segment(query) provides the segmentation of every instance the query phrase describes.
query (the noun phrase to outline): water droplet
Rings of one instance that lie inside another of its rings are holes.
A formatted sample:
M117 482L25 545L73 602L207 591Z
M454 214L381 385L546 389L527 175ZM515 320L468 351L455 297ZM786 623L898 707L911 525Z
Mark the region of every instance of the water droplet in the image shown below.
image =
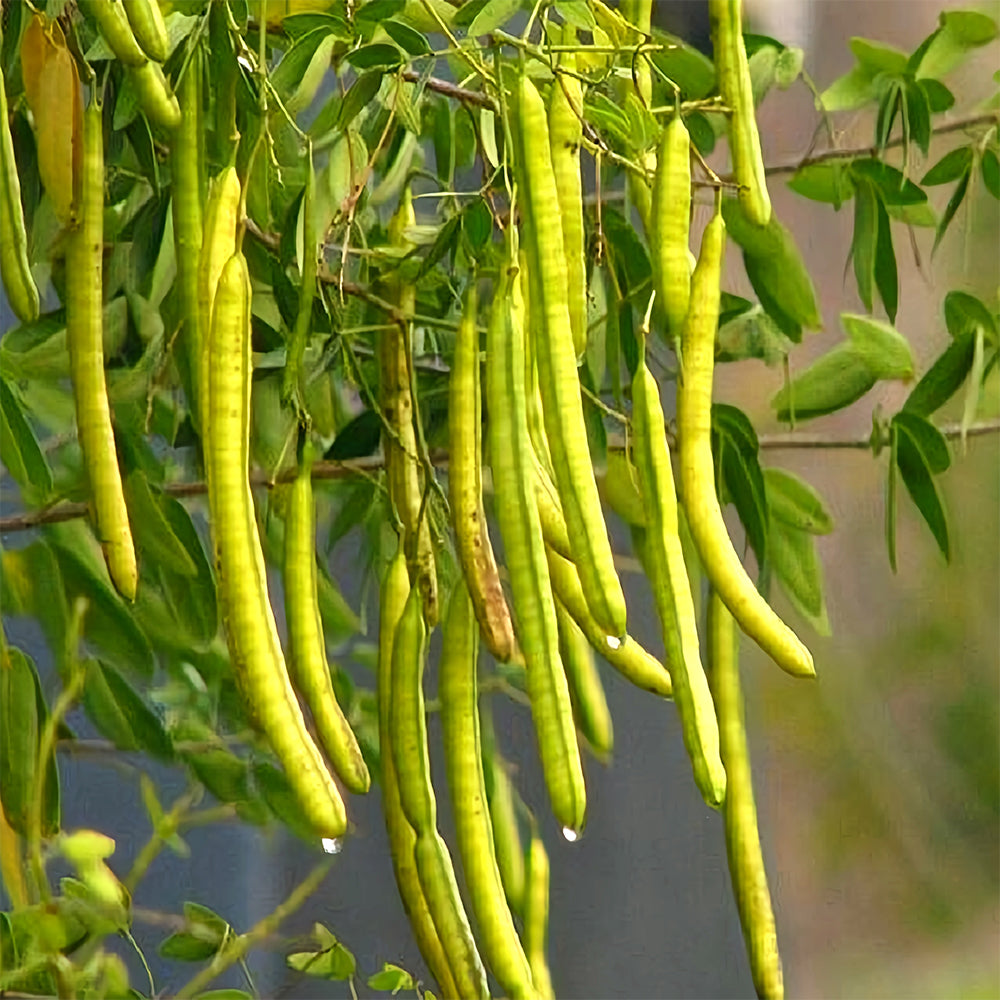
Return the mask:
M608 635L610 636L606 636L606 642L610 649L615 650L619 649L622 645L621 641L616 637Z
M335 855L341 852L343 844L341 838L322 838L322 847L325 853Z
M567 842L573 843L580 839L580 833L577 831L569 827L562 827L562 834Z

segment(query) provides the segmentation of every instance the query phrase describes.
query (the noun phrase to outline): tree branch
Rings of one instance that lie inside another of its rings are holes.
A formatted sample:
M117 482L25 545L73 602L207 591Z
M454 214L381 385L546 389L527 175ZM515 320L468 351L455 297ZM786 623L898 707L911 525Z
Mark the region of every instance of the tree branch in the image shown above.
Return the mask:
M794 161L766 166L765 173L770 176L796 172L805 167L837 159L852 159L877 156L884 151L873 145L849 148L833 148L824 150ZM935 126L932 130L932 135L940 135L964 130L973 127L1000 123L1000 112L985 112L944 122ZM901 135L886 143L885 149L901 147L905 142Z
M871 448L871 435L843 438L796 432L765 434L759 436L759 447L763 450L866 450ZM0 517L0 534L27 530L47 524L57 523L86 516L88 504L80 502L65 502L47 508ZM311 474L314 480L336 480L379 471L383 468L383 457L376 455L350 460L316 462ZM163 488L164 493L174 498L183 499L206 494L207 487L204 481L167 483ZM292 482L297 470L289 469L272 479L258 469L250 474L251 486L269 488L277 484ZM972 438L1000 433L1000 419L990 419L971 425L965 435ZM431 465L440 468L448 465L448 452L444 449L435 449L430 452ZM953 422L938 429L948 440L961 437L960 425ZM621 450L623 443L609 444L613 450Z

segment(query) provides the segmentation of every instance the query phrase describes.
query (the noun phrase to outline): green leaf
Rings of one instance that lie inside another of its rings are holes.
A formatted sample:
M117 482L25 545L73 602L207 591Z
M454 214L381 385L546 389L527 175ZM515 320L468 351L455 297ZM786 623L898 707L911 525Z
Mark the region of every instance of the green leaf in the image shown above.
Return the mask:
M489 0L466 0L454 15L453 23L455 27L460 27L464 28L471 24L475 18L486 5Z
M973 148L969 145L955 148L945 155L932 167L926 172L921 180L922 184L930 186L953 182L969 169L973 156Z
M927 98L929 109L933 115L950 109L955 103L955 98L949 88L939 81L934 79L919 79L916 84L924 91Z
M931 461L940 460L940 455L931 458L923 451L922 444L927 444L930 439L925 432L914 433L914 422L922 419L913 414L905 414L909 419L904 422L897 420L902 415L898 413L893 420L897 433L896 463L904 485L931 531L946 561L950 561L950 551L946 517L940 495L934 482ZM925 426L934 429L925 421L921 421Z
M965 196L971 174L971 165L960 177L938 225L932 250L932 255L936 250L943 236Z
M8 647L3 661L0 665L0 798L7 821L14 830L22 834L27 833L38 769L38 758L40 731L44 720L39 718L36 699L37 675L33 661L18 648Z
M988 44L997 36L997 23L987 15L974 10L954 10L943 12L940 16L941 29L937 33L925 52L916 71L917 78L940 78L961 64L972 49Z
M937 218L931 206L926 202L905 205L887 204L883 203L890 218L908 226L934 229L937 225Z
M811 200L832 204L838 208L854 195L854 186L850 171L850 164L837 159L807 165L799 169L788 182L788 186L797 193Z
M865 363L873 376L878 380L907 380L914 375L914 363L909 342L890 324L861 315L842 313L840 319L855 352Z
M220 802L244 802L250 798L248 779L248 768L245 761L220 748L185 754L185 759L198 779Z
M804 53L801 48L794 46L787 46L780 51L775 67L775 82L779 88L783 90L788 88L801 76L804 60Z
M850 253L853 264L859 295L868 312L872 310L876 250L878 235L878 202L874 187L869 181L862 181L856 185L854 228Z
M113 588L99 548L85 525L80 520L47 526L46 531L61 570L67 595L72 601L81 596L88 601L89 606L84 619L84 637L102 650L107 658L117 666L149 675L153 668L153 652L146 637L136 624L124 601Z
M969 293L954 289L946 295L944 305L946 326L951 336L956 338L965 333L974 332L977 327L981 327L994 344L998 337L997 321L982 301Z
M901 93L902 82L894 79L889 81L887 86L883 86L875 126L875 146L879 151L884 150L890 138L893 125L902 108Z
M981 170L984 185L989 193L996 199L1000 200L1000 161L996 152L990 148L983 152L981 163Z
M356 974L356 961L352 953L337 940L332 945L322 950L311 952L302 952L290 954L286 960L289 967L314 977L335 981L348 980Z
M877 380L862 357L857 352L853 344L846 342L838 345L815 361L776 394L770 401L778 419L784 422L790 421L793 413L796 421L807 420L842 409L859 399L873 387Z
M469 26L468 37L473 38L491 33L496 29L502 27L517 13L521 6L520 0L488 0L484 7L480 10Z
M346 461L352 459L366 457L375 453L379 446L382 426L380 418L376 410L366 410L345 424L323 457L336 461Z
M4 550L2 558L3 604L5 614L23 614L32 616L41 627L51 652L60 670L63 670L66 653L65 638L69 615L64 586L58 563L50 547L43 541L39 540L22 549Z
M337 121L337 127L342 130L352 123L359 113L367 107L374 99L380 88L384 73L380 70L373 70L369 72L361 73L351 86L341 103Z
M793 343L781 330L777 324L760 305L755 305L721 324L718 332L716 361L725 362L756 358L762 360L769 365L775 365L787 356Z
M975 346L975 331L967 330L958 334L950 343L913 389L904 403L904 410L924 416L930 416L953 396L965 381L972 366Z
M800 340L802 328L819 329L822 323L812 280L791 234L774 215L766 227L758 227L751 222L737 199L727 198L722 201L722 210L729 234L743 250L747 274L763 306L785 334L795 341Z
M174 573L187 577L196 576L197 569L193 560L184 546L173 532L161 506L162 495L159 491L153 492L145 475L137 469L127 477L125 485L126 500L135 541L144 555Z
M221 949L233 932L229 924L207 907L191 902L185 902L183 907L185 923L184 930L170 935L160 945L157 950L162 957L183 961L203 961L209 959Z
M329 68L337 37L323 26L298 38L286 51L270 76L271 81L289 114L296 115L311 104Z
M892 239L890 221L882 198L877 198L878 217L875 262L875 283L890 321L895 321L898 304L898 277L896 259Z
M87 678L83 696L83 703L88 715L102 734L114 743L118 749L126 751L141 749L162 760L173 759L173 747L160 719L120 674L112 667L97 660L90 660L85 663Z
M768 536L768 564L795 608L809 621L819 634L828 636L830 631L825 599L821 564L817 555L814 538L808 532L795 529L783 521L771 519Z
M368 70L381 69L385 70L397 68L404 60L403 52L394 45L383 43L374 43L365 45L353 50L344 57L345 61L360 73Z
M419 56L429 54L431 49L426 37L412 27L400 21L391 18L382 22L382 26L396 44L411 56Z
M26 416L21 402L6 380L0 377L0 460L20 487L27 503L33 506L44 502L52 491L52 473Z
M937 475L949 469L951 459L946 439L936 427L919 414L904 409L895 415L894 420L897 426L903 429L920 450L931 473Z
M778 520L793 528L813 534L828 534L833 531L834 521L818 492L802 479L787 470L771 467L763 469L763 474L771 522Z
M234 988L223 988L199 993L196 1000L254 1000L253 995L245 991Z
M849 43L849 47L860 65L874 74L884 74L901 75L906 72L907 54L893 46L860 37L852 37Z
M367 32L376 27L384 20L402 13L405 9L405 0L372 0L358 7L354 15L355 24Z
M896 497L897 491L897 469L899 432L895 423L890 423L889 430L890 454L888 466L885 511L885 534L888 556L891 569L895 573L897 569L896 529L897 515Z
M437 263L449 254L454 255L458 245L459 236L461 232L462 215L454 214L445 221L438 231L435 239L423 260L416 276L418 281L432 271Z
M908 80L904 90L904 113L909 124L910 141L914 143L922 152L926 156L929 150L931 134L931 111L930 102L925 89L912 80Z
M917 204L927 201L927 195L900 170L875 158L865 158L852 161L851 172L857 182L863 180L872 184L887 205Z
M605 232L613 264L619 273L624 272L626 280L622 292L625 297L638 293L641 288L647 288L646 298L641 300L644 308L648 297L648 288L651 281L651 268L648 255L634 228L628 223L617 209L608 206L604 212ZM626 303L630 309L632 303Z
M321 560L317 568L317 590L320 613L324 628L324 633L330 643L337 644L359 634L361 630L361 623L359 617L344 597L340 589L330 575L326 565Z
M411 974L398 966L385 962L381 970L368 978L367 985L371 989L383 992L391 992L394 996L401 991L410 991L415 989L416 984Z
M715 451L721 464L722 481L735 506L746 531L748 540L756 555L759 563L763 562L766 549L768 516L766 491L758 459L758 444L756 434L749 420L738 408L724 404L712 404L712 423Z
M830 112L855 110L875 100L875 74L862 66L856 65L848 72L833 82L820 96L819 100L824 110Z

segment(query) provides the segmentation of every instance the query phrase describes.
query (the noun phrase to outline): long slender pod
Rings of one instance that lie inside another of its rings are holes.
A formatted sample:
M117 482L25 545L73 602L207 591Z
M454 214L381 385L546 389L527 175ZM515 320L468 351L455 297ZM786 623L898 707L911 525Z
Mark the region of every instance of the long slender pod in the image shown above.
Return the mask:
M147 56L159 63L164 63L169 55L169 39L164 20L160 10L158 0L123 0L125 12L136 40Z
M632 386L633 414L633 450L648 521L644 551L662 631L685 743L699 789L709 805L719 806L725 797L726 777L719 750L719 735L714 706L700 656L696 616L679 535L677 503L658 385L645 363L642 351Z
M130 25L125 8L121 0L78 0L80 8L97 26L115 57L126 66L139 67L148 61L147 56L139 44Z
M113 583L126 600L134 600L138 581L137 564L119 468L105 378L103 346L103 248L104 172L103 126L101 106L92 98L84 113L82 173L79 186L79 223L69 232L67 254L66 312L67 336L79 441L89 484L95 527Z
M690 136L678 112L667 125L657 153L657 165L652 192L652 213L651 261L654 287L661 310L666 319L666 338L673 343L680 337L690 298L689 236L691 195Z
M520 148L524 151L523 168L524 186L522 211L528 219L526 248L531 278L531 294L538 302L545 329L538 329L535 343L545 425L562 507L575 550L584 591L595 618L610 635L620 638L626 633L626 605L615 567L590 457L572 335L567 294L568 282L544 102L530 79L522 75L518 85L517 118Z
M209 335L212 325L214 299L220 276L226 263L235 252L241 195L241 187L235 167L230 166L221 171L211 182L204 209L202 242L197 265L197 295L198 325L202 341L198 372L196 397L199 401L199 422L204 445L209 426L208 390L210 369Z
M517 637L525 659L528 691L545 779L554 814L563 827L579 833L585 821L586 795L568 688L559 657L557 623L532 481L531 446L527 426L523 329L510 306L510 292L516 252L508 252L507 265L495 290L488 332L487 392L490 417L490 450L497 510L510 578ZM509 229L507 240L513 243L515 234Z
M541 1000L554 1000L555 995L552 985L547 956L550 869L548 855L543 842L537 832L533 832L527 851L526 870L526 886L523 929L524 948L529 962L535 987Z
M370 786L370 776L355 735L336 698L326 657L324 636L317 598L317 578L315 544L315 512L311 476L313 457L311 445L306 441L301 448L298 473L291 489L286 518L284 546L284 588L289 647L288 665L293 683L304 699L311 713L322 748L341 780L351 792L365 794Z
M489 997L486 976L458 889L449 853L437 830L436 800L431 777L424 699L422 686L426 653L426 630L419 584L410 590L393 642L392 687L390 698L390 746L403 811L416 834L415 857L420 883L457 987L461 997Z
M767 187L759 133L756 121L750 72L742 31L742 0L709 0L709 13L714 55L721 94L731 112L729 134L734 174L739 185L738 196L750 219L758 225L765 226L770 220L772 208Z
M449 498L458 556L484 640L491 653L502 663L510 659L515 643L509 610L503 592L486 522L482 496L482 412L478 333L476 327L476 292L473 284L467 293L461 321L458 329L449 384Z
M718 210L705 230L699 259L692 278L691 301L682 337L683 375L679 386L677 410L680 445L681 494L691 534L706 574L744 631L785 670L796 676L814 677L815 670L810 652L760 595L745 570L729 536L717 497L711 445L711 408L715 341L720 299L720 279L725 243L725 224Z
M456 998L460 995L426 900L417 869L415 855L416 835L403 810L392 752L391 706L393 685L392 666L395 635L410 591L410 580L401 544L397 553L386 569L381 588L376 688L384 815L394 872L401 899L420 951L445 997Z
M249 273L243 255L237 251L224 266L218 285L209 342L209 400L210 414L207 455L210 472L208 481L213 537L219 566L220 590L230 656L237 684L250 716L264 734L283 767L305 815L320 836L337 839L347 830L347 819L343 800L307 727L287 673L268 593L265 567L249 483L250 380L251 374Z
M185 72L179 83L178 94L182 121L173 138L170 159L173 177L172 208L178 295L182 321L180 356L183 376L190 391L189 404L195 426L199 433L204 433L202 395L204 388L199 377L204 340L208 331L202 325L198 302L198 275L203 236L202 193L203 102L202 97L202 50L200 45L194 45Z
M3 73L0 71L0 273L7 299L16 316L24 323L30 323L38 318L40 306L39 293L30 269L27 237L15 154L9 125L8 108Z
M565 73L556 75L551 88L548 106L548 118L550 149L561 224L566 265L568 306L575 354L579 359L587 348L587 290L580 151L582 136L583 91L581 81L575 76ZM560 64L572 72L576 67L576 57L571 53L563 53Z
M613 725L604 690L591 645L580 628L560 602L556 599L556 608L559 631L561 658L566 674L577 726L597 756L603 759L609 758L613 751Z
M774 917L760 842L745 728L743 700L740 686L738 656L738 639L732 616L715 590L709 596L707 622L709 673L720 727L722 754L728 777L727 798L723 809L728 863L754 984L759 997L777 1000L784 996L782 971Z
M424 614L429 626L435 625L439 617L438 588L429 513L430 509L429 496L426 501L419 462L411 372L412 364L411 319L415 308L415 286L395 277L389 281L390 292L398 309L399 320L380 333L378 346L382 412L388 424L384 438L389 496L404 527L404 545L412 578L418 583L423 594ZM407 247L406 231L416 225L411 192L407 186L389 226L390 241L397 247Z
M477 623L470 594L461 576L456 582L445 619L439 673L439 692L446 770L453 809L459 854L486 964L510 998L534 997L530 971L507 904L496 855L492 824L486 795L479 722L477 670L478 650Z
M581 629L593 648L626 679L636 686L664 698L673 697L673 685L668 670L629 635L616 646L609 642L607 636L594 619L587 606L575 565L547 544L546 553L553 593Z
M168 82L159 63L147 59L141 66L129 67L128 71L135 89L139 105L149 120L167 130L172 130L178 127L181 121L181 113L179 103Z
M506 899L512 912L519 915L523 913L525 886L524 850L520 834L514 790L508 770L508 766L496 746L488 702L480 708L480 729L483 758L483 767L496 859Z

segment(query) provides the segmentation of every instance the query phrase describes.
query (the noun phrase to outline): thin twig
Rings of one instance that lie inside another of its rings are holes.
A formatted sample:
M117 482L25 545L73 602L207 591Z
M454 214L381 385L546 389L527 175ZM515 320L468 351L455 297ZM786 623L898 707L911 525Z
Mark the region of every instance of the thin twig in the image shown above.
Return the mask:
M272 913L262 919L249 931L233 939L215 957L208 966L189 980L176 994L176 1000L195 996L224 971L240 960L254 947L274 934L284 919L297 910L318 888L326 876L333 862L332 858L319 863Z
M871 435L844 438L815 434L797 432L763 434L758 437L761 450L813 449L818 450L866 450L871 448ZM0 517L0 534L27 530L43 525L57 523L86 516L87 504L80 502L68 502L34 511ZM312 475L313 480L337 480L356 475L369 475L382 469L384 461L380 455L350 460L318 462L313 466ZM172 497L183 499L203 495L208 491L204 481L165 484L162 491ZM277 484L290 482L295 478L296 469L287 469L272 481L260 470L250 473L251 486L269 488ZM1000 433L1000 419L990 419L971 425L967 430L967 437L972 438ZM435 449L430 452L431 465L439 468L448 465L448 454L446 449ZM952 439L962 437L959 423L951 423L938 428L944 437ZM610 450L622 450L623 444L609 441Z
M873 145L848 148L830 148L793 161L770 165L765 168L765 173L769 176L798 172L802 168L837 159L853 159L878 156L883 150ZM940 123L932 129L932 135L941 135L984 125L997 124L1000 120L1000 115L996 112L985 112ZM884 149L901 147L905 142L901 136L887 142Z

